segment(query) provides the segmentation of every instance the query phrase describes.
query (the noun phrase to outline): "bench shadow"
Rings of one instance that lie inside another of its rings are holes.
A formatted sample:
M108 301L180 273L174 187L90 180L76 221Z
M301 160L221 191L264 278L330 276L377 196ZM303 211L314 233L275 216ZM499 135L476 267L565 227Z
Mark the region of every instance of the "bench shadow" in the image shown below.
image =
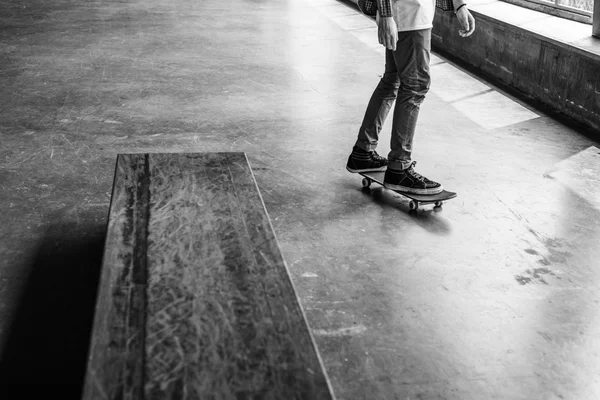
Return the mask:
M94 226L84 232L80 226L59 224L48 229L34 257L29 276L19 299L0 363L0 384L9 394L16 389L20 392L28 386L46 385L45 396L51 398L54 391L60 399L80 399L82 391L91 332L104 244L105 226ZM11 389L14 384L20 387Z

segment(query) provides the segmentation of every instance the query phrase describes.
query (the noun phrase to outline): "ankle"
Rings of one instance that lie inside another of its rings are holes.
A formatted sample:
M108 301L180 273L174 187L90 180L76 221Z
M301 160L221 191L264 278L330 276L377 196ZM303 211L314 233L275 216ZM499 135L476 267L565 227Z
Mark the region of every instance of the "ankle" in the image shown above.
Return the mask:
M389 168L395 171L407 171L417 163L413 161L394 161L389 164Z
M352 152L355 154L370 154L371 152L371 151L363 149L363 148L356 146L354 146Z

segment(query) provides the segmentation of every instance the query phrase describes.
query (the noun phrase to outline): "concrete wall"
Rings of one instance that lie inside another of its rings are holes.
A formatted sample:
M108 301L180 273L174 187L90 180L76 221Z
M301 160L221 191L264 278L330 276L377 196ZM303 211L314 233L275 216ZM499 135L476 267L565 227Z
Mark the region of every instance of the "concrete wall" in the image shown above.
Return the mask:
M437 12L435 17L432 43L434 50L451 58L456 58L509 86L578 121L600 132L600 56L560 43L487 16L472 11L476 21L477 32L469 38L462 38L456 33L459 28L454 14Z

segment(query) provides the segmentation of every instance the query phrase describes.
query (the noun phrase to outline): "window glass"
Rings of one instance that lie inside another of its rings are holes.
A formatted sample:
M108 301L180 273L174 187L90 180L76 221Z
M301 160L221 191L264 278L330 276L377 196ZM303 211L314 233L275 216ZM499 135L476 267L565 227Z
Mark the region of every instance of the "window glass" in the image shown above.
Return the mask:
M557 4L562 6L566 6L586 11L591 12L593 12L593 6L594 0L557 0Z

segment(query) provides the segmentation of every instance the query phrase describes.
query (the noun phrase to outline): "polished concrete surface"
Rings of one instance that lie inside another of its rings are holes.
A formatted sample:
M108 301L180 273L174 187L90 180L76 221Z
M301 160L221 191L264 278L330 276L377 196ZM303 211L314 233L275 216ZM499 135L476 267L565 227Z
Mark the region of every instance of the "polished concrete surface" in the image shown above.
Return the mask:
M338 399L600 399L600 144L436 56L432 58L433 87L423 105L414 150L417 170L459 194L441 209L409 213L405 200L379 187L362 191L359 177L344 169L370 94L383 71L382 48L376 44L373 22L335 0L193 1L189 0L61 1L24 0L0 4L0 192L0 376L3 383L70 383L70 395L77 399L83 377L116 157L117 153L246 151L281 247ZM388 120L379 153L387 154L390 124Z

